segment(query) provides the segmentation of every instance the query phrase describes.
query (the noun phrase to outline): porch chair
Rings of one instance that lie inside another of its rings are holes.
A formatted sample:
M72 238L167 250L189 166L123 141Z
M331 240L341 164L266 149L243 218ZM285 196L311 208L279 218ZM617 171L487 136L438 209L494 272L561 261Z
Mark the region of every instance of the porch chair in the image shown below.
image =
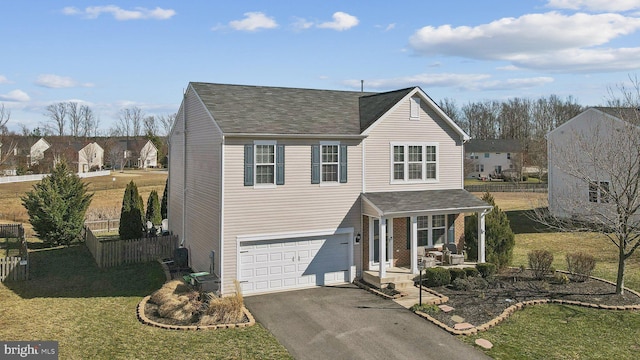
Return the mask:
M428 268L436 266L436 259L435 257L428 254L425 247L417 247L418 261L419 262L424 262L425 268Z
M450 243L446 245L445 249L449 251L448 252L445 257L445 260L447 264L451 265L455 265L464 264L464 251L463 251L459 253L456 244Z

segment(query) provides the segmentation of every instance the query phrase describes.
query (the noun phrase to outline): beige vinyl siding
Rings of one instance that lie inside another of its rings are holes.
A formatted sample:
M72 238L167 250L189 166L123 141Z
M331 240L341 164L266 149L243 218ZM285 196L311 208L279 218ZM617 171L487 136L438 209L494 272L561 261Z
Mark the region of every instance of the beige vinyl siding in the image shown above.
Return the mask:
M356 235L360 230L360 214L361 210L359 196L361 189L361 146L359 141L341 141L348 146L348 183L325 185L311 184L311 144L319 144L319 140L312 139L286 140L278 140L276 144L285 146L285 184L270 188L255 188L251 186L244 186L244 145L260 139L248 139L226 138L224 154L225 193L224 220L224 277L223 292L228 293L233 291L233 280L237 278L237 236L317 231L352 227ZM354 260L360 272L359 244L354 252Z
M392 112L375 124L365 141L366 156L365 173L366 179L365 192L454 189L463 188L463 175L462 171L463 157L462 141L460 135L442 119L427 105L427 101L421 101L420 116L419 120L409 120L410 108L409 99L405 99ZM438 143L438 182L391 184L391 143L406 143L405 142Z
M370 216L377 216L378 212L378 210L368 202L363 199L361 201L362 210L362 214Z
M186 147L187 155L186 170L186 207L185 226L179 234L181 239L189 250L190 266L196 271L206 271L211 272L211 263L210 254L212 250L216 253L214 274L220 275L220 253L221 171L221 152L222 135L213 121L195 94L189 91L183 107L186 112L187 128ZM169 159L174 162L170 172L184 170L177 163L184 162L181 151L177 148L174 154L178 157ZM176 213L171 212L171 216L178 222L182 222L182 212ZM178 178L178 183L182 184L184 174L172 174L172 178ZM182 127L181 123L175 128L180 132ZM176 134L179 140L183 134ZM180 210L181 206L176 204L176 208ZM180 148L184 149L184 142Z

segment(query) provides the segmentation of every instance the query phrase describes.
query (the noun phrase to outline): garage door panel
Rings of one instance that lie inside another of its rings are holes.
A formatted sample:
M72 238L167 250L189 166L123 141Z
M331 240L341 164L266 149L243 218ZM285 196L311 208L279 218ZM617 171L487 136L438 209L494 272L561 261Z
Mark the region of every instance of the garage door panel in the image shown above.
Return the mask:
M348 281L348 261L349 255L348 239L346 234L325 237L284 239L265 241L245 242L240 245L240 269L242 288L246 294L296 288L317 285L324 285ZM268 263L269 273L265 274L264 267Z

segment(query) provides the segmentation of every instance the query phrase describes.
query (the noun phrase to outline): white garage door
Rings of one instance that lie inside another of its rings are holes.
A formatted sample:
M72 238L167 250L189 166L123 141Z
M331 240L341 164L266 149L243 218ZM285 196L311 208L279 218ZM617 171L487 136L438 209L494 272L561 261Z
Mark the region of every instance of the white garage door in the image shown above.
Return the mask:
M240 280L242 288L244 294L258 293L348 282L349 278L349 243L347 234L331 235L332 236L258 241L250 241L242 242L239 250L240 270Z

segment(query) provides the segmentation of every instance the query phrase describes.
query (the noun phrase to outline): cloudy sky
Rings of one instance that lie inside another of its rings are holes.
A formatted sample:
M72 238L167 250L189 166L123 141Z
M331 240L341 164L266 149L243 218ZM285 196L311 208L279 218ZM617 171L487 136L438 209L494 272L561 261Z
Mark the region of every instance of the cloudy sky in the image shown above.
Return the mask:
M74 101L89 105L99 117L103 130L113 126L121 108L138 106L148 115L162 115L177 112L183 90L190 81L345 90L359 90L361 79L367 91L383 91L419 85L436 101L446 98L455 99L459 105L472 101L518 97L534 98L556 94L563 98L571 96L584 105L602 105L609 89L628 81L629 76L640 75L640 0L565 0L337 1L328 0L306 1L149 1L16 1L2 3L0 74L0 102L12 112L9 127L17 131L22 123L33 129L45 121L44 108L53 102Z

